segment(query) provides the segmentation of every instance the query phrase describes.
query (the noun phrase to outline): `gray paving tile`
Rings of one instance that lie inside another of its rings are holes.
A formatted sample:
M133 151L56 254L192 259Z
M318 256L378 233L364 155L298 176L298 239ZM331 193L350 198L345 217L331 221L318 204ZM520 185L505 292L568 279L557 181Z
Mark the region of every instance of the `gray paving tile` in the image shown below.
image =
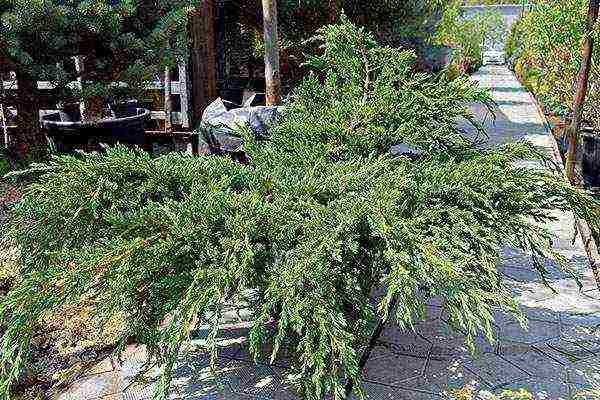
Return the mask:
M501 341L512 342L526 344L533 344L555 339L561 335L559 322L553 322L533 320L529 320L527 329L523 329L519 323L512 323L502 326L500 329L499 337Z
M258 355L258 359L254 361L254 357L250 351L250 345L246 342L241 345L239 351L231 358L251 362L257 362L258 364L273 365L279 367L290 367L292 363L293 355L291 355L289 349L284 346L281 346L275 359L271 363L271 357L273 350L272 342L264 345L261 354Z
M499 267L499 272L506 278L517 281L521 282L540 281L540 274L532 269L522 268L517 268L510 266Z
M565 341L569 341L575 343L596 343L600 344L600 331L596 327L592 327L579 325L563 325L561 329L561 336Z
M418 357L427 357L432 347L431 343L417 334L411 331L406 331L401 329L394 325L391 325L385 328L378 342L378 346L374 350L373 355L376 356L382 351L402 355L408 355Z
M575 313L566 312L561 314L561 321L562 325L566 327L573 326L581 326L591 328L596 328L600 330L600 313L581 313L573 312Z
M372 382L365 382L363 386L366 393L365 399L370 400L432 400L440 398L429 393L419 391L412 388L407 389L374 383ZM354 395L350 398L354 400L359 400L358 396Z
M227 382L230 390L234 393L255 396L263 398L292 399L289 392L279 371L272 367L265 365L240 362L236 362L233 369L228 371Z
M113 372L105 372L105 373L87 376L75 382L64 392L58 396L58 400L69 400L94 399L119 393L118 380L118 375Z
M580 391L593 388L599 391L600 387L600 357L595 357L590 359L581 361L576 363L568 369L568 380L574 391Z
M561 321L561 317L560 313L554 311L541 308L521 307L521 310L524 314L528 320L543 321L551 323L558 323Z
M465 340L465 335L462 333L454 329L445 321L441 318L433 318L419 323L415 326L415 330L418 336L433 344L441 344L448 346L462 345Z
M537 350L566 366L570 366L575 363L582 360L588 359L594 356L594 353L590 351L580 344L567 341L559 338L544 343L533 345Z
M465 368L463 360L457 359L453 360L449 359L444 361L430 359L427 364L424 376L415 379L401 383L400 386L410 387L416 390L430 393L437 396L445 397L457 390L466 388L470 388L476 391L487 387L483 380L472 372Z
M500 354L502 358L510 362L522 370L528 373L531 377L539 379L544 378L557 378L566 381L566 366L560 363L546 354L528 345L513 344L513 345L500 346Z
M467 360L464 365L470 371L481 379L485 383L491 387L496 387L520 380L528 379L529 375L524 371L504 359L498 355L491 353L486 353L475 359Z
M530 393L535 400L570 400L570 385L567 383L558 379L548 378L543 379L533 379L520 381L505 385L494 390L495 394L500 394L504 391L509 390L514 390L512 391L523 389Z
M364 369L364 375L366 380L375 383L396 386L403 382L423 375L426 366L427 358L409 356L397 354L384 354L373 356L369 359Z
M500 255L503 261L504 260L509 260L514 258L522 260L525 259L525 260L529 260L529 256L522 250L514 247L506 246L501 251Z

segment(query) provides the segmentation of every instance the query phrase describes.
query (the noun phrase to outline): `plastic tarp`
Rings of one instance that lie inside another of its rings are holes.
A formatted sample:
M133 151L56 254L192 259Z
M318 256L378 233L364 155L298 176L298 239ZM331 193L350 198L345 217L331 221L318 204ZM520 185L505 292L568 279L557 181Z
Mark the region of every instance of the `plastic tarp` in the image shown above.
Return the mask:
M267 136L268 129L276 120L283 108L272 106L256 106L252 107L247 105L237 108L235 104L222 100L224 99L218 98L205 109L202 118L202 125L201 129L209 145L223 144L224 150L231 151L237 151L231 146L240 148L236 149L241 152L242 141L236 133L242 127L248 127L252 132L256 138L262 138ZM250 98L245 104L251 104L254 98Z

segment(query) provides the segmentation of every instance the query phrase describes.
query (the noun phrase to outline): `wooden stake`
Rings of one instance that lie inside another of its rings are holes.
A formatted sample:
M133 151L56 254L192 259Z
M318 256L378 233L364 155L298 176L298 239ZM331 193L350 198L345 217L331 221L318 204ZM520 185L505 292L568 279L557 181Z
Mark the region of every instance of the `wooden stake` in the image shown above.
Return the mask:
M170 68L166 66L164 73L164 114L165 112L164 128L165 132L170 132L172 129L172 108L171 85Z
M3 103L0 102L0 118L2 119L2 123L4 138L4 147L8 149L8 131L6 117L4 110L4 108ZM6 99L4 87L4 74L1 70L0 73L0 101L3 101Z
M84 72L84 60L83 56L76 56L72 59L74 60L75 68L77 75L76 85L80 92L83 90L83 80L82 75ZM82 100L80 103L80 114L82 118L86 113L86 108L85 101Z
M579 132L585 101L587 94L594 44L593 34L595 25L598 18L600 4L600 0L590 0L588 10L586 33L584 41L582 63L579 75L578 86L573 106L573 117L570 125L566 132L569 145L566 160L566 172L568 179L573 183L575 179L575 170L577 150L579 138Z
M264 42L265 40L265 68L266 90L266 105L278 105L281 101L281 84L280 71L277 17L277 0L262 0L263 10Z
M329 23L332 24L336 23L338 17L340 5L339 2L341 0L329 0Z

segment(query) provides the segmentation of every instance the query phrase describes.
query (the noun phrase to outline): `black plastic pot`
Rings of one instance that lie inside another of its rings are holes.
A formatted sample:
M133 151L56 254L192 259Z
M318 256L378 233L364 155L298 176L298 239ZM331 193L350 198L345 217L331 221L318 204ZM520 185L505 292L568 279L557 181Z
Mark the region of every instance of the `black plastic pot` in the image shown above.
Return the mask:
M150 110L139 108L130 111L130 115L113 118L108 118L96 121L69 121L68 115L63 112L50 113L41 117L42 126L46 131L47 135L54 143L58 152L71 152L75 147L92 143L99 143L114 144L119 143L143 146L146 141L144 130L145 123L151 118Z
M592 186L600 186L600 134L590 129L586 129L581 132L582 154L582 172L586 183Z
M81 114L80 103L76 102L72 103L66 103L61 106L60 111L67 115L60 116L62 120L71 121L77 121L81 119Z
M116 118L122 118L134 115L136 115L138 107L139 109L138 103L135 99L130 101L113 103L110 106L110 108ZM142 108L148 108L147 106Z

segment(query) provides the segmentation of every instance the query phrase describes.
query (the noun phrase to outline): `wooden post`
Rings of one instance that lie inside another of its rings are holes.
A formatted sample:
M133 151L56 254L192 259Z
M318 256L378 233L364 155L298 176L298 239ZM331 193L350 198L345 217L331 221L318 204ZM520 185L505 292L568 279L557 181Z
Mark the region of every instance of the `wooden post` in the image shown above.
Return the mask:
M589 0L586 30L582 55L582 63L579 75L577 91L575 97L573 107L573 115L571 123L566 132L569 145L566 160L566 171L568 179L573 183L575 178L575 169L580 126L588 88L589 76L591 66L594 43L593 33L599 12L600 0Z
M4 147L8 149L8 133L7 122L2 101L4 101L6 97L5 95L4 82L4 74L2 70L0 70L0 117L2 121Z
M191 75L191 124L194 126L201 121L202 114L204 110L217 96L216 79L215 34L214 30L215 8L214 0L201 0L199 6L190 16L188 28L190 38L191 54L190 77Z
M281 86L280 71L279 54L277 16L277 0L262 0L263 10L264 42L265 40L265 68L266 90L266 105L278 105L281 100Z
M178 65L179 75L180 101L181 119L181 123L183 128L190 128L190 111L189 102L190 94L189 96L188 77L186 63L181 63Z
M164 115L165 113L164 128L165 132L171 132L172 128L172 110L171 83L170 68L166 66L164 73Z
M82 75L84 72L84 60L83 56L75 56L73 58L77 75L76 86L80 92L83 90L83 80ZM86 108L85 101L82 100L80 103L80 114L82 118L86 113Z

